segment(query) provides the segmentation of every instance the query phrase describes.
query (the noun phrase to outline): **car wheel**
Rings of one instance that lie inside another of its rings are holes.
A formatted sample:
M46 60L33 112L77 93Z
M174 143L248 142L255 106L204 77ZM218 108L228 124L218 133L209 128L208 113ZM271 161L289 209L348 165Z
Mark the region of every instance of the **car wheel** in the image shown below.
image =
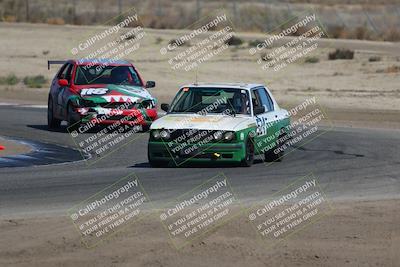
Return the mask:
M246 143L245 152L245 158L242 160L241 165L245 167L251 167L254 161L254 145L253 141L249 138L248 138Z
M54 112L53 101L51 97L49 97L48 104L47 116L48 128L51 129L57 128L60 127L61 122L62 121L55 118L54 117Z
M67 119L68 124L68 128L73 129L77 129L79 126L79 121L74 118L74 115L75 111L73 110L73 106L70 104L68 104Z
M147 125L142 125L142 132L148 132L150 129L150 125L146 124Z
M270 162L276 161L278 162L282 161L283 157L284 157L285 149L286 138L287 134L283 131L282 131L279 136L277 140L276 144L274 148L266 152L265 153L265 161ZM278 153L274 152L274 151L278 150Z
M148 161L151 167L158 168L166 167L168 166L168 162L166 161L153 160L150 156L148 150Z

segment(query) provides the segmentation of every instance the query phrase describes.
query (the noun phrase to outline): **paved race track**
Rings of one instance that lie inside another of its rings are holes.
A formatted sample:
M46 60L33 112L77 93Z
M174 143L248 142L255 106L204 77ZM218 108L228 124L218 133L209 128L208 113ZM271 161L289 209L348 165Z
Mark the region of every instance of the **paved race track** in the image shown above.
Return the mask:
M329 199L357 199L361 198L380 199L398 196L400 191L400 159L398 150L400 142L400 131L345 128L335 128L288 155L283 161L266 167L262 162L258 162L250 168L236 167L215 167L151 168L147 162L147 135L142 135L138 140L91 166L87 166L84 161L76 161L47 165L4 168L0 168L0 216L19 215L40 212L49 212L64 213L69 208L128 174L135 172L152 201L157 205L168 202L221 172L227 176L241 201L246 203L262 199L283 188L295 179L312 172L316 176ZM46 109L38 108L2 106L0 110L1 122L0 135L19 138L29 141L56 144L66 147L75 148L71 138L63 128L57 132L48 132L46 124ZM77 160L76 152L71 151L71 160Z

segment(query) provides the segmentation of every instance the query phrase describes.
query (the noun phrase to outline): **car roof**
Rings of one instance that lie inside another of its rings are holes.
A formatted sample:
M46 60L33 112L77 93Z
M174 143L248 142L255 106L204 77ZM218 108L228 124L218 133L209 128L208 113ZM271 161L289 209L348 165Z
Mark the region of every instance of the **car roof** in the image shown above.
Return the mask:
M99 64L119 65L131 65L131 63L129 61L125 60L117 60L105 58L93 58L91 59L83 59L71 60L73 64L74 63L75 63L79 65L84 65L92 63Z
M191 84L188 84L181 87L182 88L187 87L191 87L191 88L195 87L199 87L199 88L203 87L214 88L223 88L242 89L249 90L256 87L264 87L264 85L263 84L243 83L195 83Z

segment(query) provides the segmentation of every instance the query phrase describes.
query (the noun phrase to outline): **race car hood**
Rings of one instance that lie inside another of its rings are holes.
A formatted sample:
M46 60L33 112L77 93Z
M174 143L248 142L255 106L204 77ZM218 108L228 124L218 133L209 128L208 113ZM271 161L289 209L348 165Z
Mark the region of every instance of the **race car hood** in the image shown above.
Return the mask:
M182 114L168 114L153 122L150 129L188 129L211 130L236 131L251 127L252 121L250 117L246 116L239 115L234 117L234 116L215 114L217 115Z
M103 87L91 87L83 88L78 91L80 96L86 100L94 101L92 102L97 103L102 103L125 102L139 103L145 100L155 100L149 93L147 90L142 87L138 86L118 85L111 84Z

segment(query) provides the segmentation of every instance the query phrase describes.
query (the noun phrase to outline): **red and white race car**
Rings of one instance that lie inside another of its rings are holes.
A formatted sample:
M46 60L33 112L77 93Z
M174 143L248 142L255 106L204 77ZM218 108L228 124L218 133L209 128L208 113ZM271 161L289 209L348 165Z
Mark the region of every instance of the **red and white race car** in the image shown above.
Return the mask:
M144 82L137 70L132 64L124 60L113 61L105 59L92 59L86 60L48 61L48 69L53 64L63 64L55 76L52 82L48 98L48 128L55 128L60 126L61 121L67 121L69 126L78 125L82 123L89 123L99 125L106 125L118 122L123 124L138 125L144 128L148 128L153 120L157 119L156 99L146 90L155 86L155 81L150 81Z

